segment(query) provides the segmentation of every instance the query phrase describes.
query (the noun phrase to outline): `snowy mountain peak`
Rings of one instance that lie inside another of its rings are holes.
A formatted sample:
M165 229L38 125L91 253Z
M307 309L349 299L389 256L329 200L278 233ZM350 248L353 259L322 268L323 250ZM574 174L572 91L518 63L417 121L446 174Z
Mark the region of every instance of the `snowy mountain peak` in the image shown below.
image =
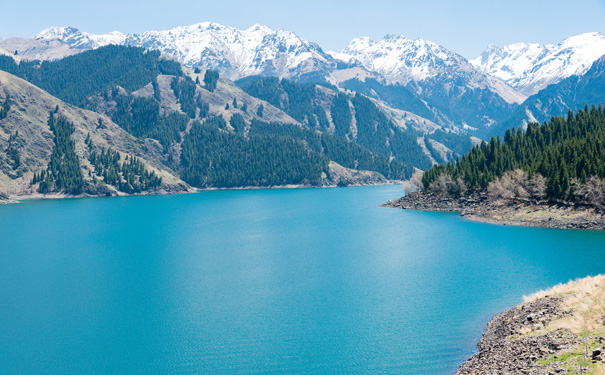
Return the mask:
M570 37L555 45L544 45L533 43L517 43L501 47L489 46L478 58L471 61L474 66L491 75L502 79L518 90L528 95L534 94L548 85L558 82L570 76L584 74L590 67L594 61L605 54L605 35L597 32L593 32Z
M468 62L458 55L435 43L420 39L413 40L406 37L389 34L379 41L375 41L367 37L353 39L342 52L342 54L331 54L345 61L357 61L367 69L378 73L385 77L390 83L396 82L405 84L411 80L419 81L439 75L447 66L460 65L468 71Z
M71 27L51 27L42 31L35 36L36 39L41 40L51 40L58 39L75 48L82 49L90 49L112 44L123 44L127 38L126 34L116 31L101 35L97 35L79 31L77 28Z
M81 32L75 28L55 27L44 30L37 35L36 39L58 39L78 49L92 49L111 44L119 44L142 47L159 51L175 58L188 66L206 69L218 69L232 80L251 75L273 75L290 78L327 71L335 64L332 58L323 52L317 44L309 42L299 37L293 32L281 29L273 30L266 26L256 24L246 30L242 30L212 22L203 22L192 25L176 27L168 30L152 31L129 35L117 32L100 35Z

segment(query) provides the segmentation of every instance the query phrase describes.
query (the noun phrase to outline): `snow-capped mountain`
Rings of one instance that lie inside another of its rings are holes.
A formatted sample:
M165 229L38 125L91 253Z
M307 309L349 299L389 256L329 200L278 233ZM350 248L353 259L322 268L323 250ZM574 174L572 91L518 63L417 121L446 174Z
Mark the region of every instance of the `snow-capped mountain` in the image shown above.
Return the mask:
M401 84L406 85L413 81L422 86L421 82L438 79L447 86L460 83L471 89L487 89L496 93L509 103L521 103L525 98L503 82L487 75L477 69L461 56L435 43L421 39L413 40L403 36L388 35L376 42L368 37L353 39L341 53L329 52L333 57L351 64L357 62L369 71L378 73L390 84Z
M42 31L35 36L35 39L42 40L59 40L69 45L74 48L81 49L92 49L111 44L123 44L129 35L116 31L105 34L97 35L85 32L81 32L77 29L72 27L51 27Z
M605 54L593 63L587 72L582 75L575 75L568 77L557 83L550 85L536 94L529 97L515 112L507 121L499 124L498 128L494 129L495 134L501 133L507 128L516 127L520 125L526 126L528 122L536 122L540 123L546 121L555 116L563 116L567 114L569 110L578 111L586 106L599 105L603 103L605 83Z
M600 33L586 33L568 38L556 45L547 45L520 43L500 47L496 46L489 46L477 59L470 61L474 66L491 75L502 79L521 92L527 95L532 95L551 84L557 83L570 76L585 74L596 60L605 54L605 35Z
M401 36L388 35L377 41L367 38L353 39L341 53L329 53L335 58L351 66L358 65L382 78L382 84L391 88L377 87L375 81L365 79L367 90L360 79L354 82L343 82L342 86L359 91L371 96L375 92L379 98L382 92L391 99L390 104L404 110L413 110L409 106L413 98L402 89L393 89L397 87L403 87L427 105L427 109L434 113L435 117L430 119L445 125L451 124L468 129L485 130L494 124L507 118L526 97L516 91L500 79L491 76L474 67L463 57L435 43L419 39L414 40ZM409 98L405 103L397 103L396 98L405 95Z
M341 53L326 53L316 44L303 39L292 32L280 29L273 30L265 26L255 25L246 30L206 22L162 31L152 31L129 35L116 32L103 35L95 35L67 27L55 27L45 30L37 35L38 40L57 39L75 48L90 49L109 44L121 44L155 50L172 57L190 67L219 70L222 74L233 80L255 75L274 76L302 81L327 81L348 89L355 85L365 93L372 92L377 99L385 100L399 109L408 111L421 110L420 116L432 113L435 121L441 117L441 125L476 128L486 128L508 116L525 97L499 79L490 76L476 68L461 56L437 44L420 39L413 40L400 36L389 35L377 42L367 38L354 39ZM395 85L408 90L405 97L413 101L414 105L393 100ZM385 90L373 90L362 86L370 80L389 87ZM362 85L351 83L356 80Z
M245 31L215 23L204 22L195 25L179 27L162 31L150 31L139 34L124 34L117 32L101 35L90 34L71 27L52 27L39 33L36 39L58 39L76 48L91 49L110 44L120 44L158 50L164 54L171 56L190 67L198 67L202 69L217 69L232 80L253 75L270 75L288 78L301 78L322 75L335 68L335 63L331 57L323 52L317 44L304 40L292 32L281 29L273 30L263 25L255 25Z

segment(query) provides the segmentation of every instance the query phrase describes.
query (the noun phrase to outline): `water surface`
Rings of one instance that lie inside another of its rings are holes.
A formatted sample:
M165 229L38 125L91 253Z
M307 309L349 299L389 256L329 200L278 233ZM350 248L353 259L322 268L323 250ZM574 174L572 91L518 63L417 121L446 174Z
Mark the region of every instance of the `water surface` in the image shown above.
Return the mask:
M605 272L605 232L508 227L466 221L455 214L420 212L381 208L377 205L402 194L398 186L330 189L215 191L184 195L34 201L0 207L0 372L10 374L259 374L378 374L451 374L474 350L488 320L501 310L519 303L522 295L578 277Z

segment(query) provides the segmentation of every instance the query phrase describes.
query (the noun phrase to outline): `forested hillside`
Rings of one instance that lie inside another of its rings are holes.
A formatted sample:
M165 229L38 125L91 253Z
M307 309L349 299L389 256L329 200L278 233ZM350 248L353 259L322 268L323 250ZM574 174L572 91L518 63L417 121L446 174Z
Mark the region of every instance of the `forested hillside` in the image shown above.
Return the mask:
M129 91L135 91L156 79L159 74L182 75L180 63L161 58L158 51L147 51L143 48L125 47L111 45L106 47L67 57L61 60L40 62L36 61L22 61L18 64L9 56L0 56L0 70L8 72L24 79L68 103L80 106L84 105L87 98L100 92L111 85L117 85Z
M272 77L256 77L242 80L237 82L247 93L267 101L290 115L307 126L323 133L330 134L343 138L365 148L375 154L389 157L393 156L402 163L422 169L430 167L431 163L429 158L422 150L417 141L423 134L410 128L404 130L395 124L368 98L359 94L351 96L326 87L309 84L302 84L283 79Z
M455 162L433 167L425 172L422 181L425 190L434 192L457 195L464 194L467 189L489 189L490 193L496 197L519 199L545 199L593 204L602 204L605 193L605 112L604 106L586 108L575 112L569 111L567 117L556 117L540 125L536 123L530 123L525 131L521 128L506 131L504 138L492 138L489 143L484 143L476 147Z
M369 99L360 95L352 96L325 88L269 78L256 94L259 98L249 95L214 71L190 70L153 52L122 46L108 46L55 61L17 63L9 56L0 57L0 68L23 78L65 101L81 108L95 111L103 116L85 120L95 133L112 131L116 124L136 138L145 153L173 174L193 186L202 188L219 187L295 185L317 186L356 183L358 177L366 183L409 178L416 167L427 168L432 163L417 142L424 134L398 127ZM42 168L33 166L30 158L27 169L28 186L19 188L46 194L110 194L103 186L125 193L138 193L164 187L163 180L133 155L123 154L88 135L75 142L82 133L71 120L57 112L46 125L53 135L53 149L48 151L49 163ZM11 136L4 158L7 172L16 179L22 147L18 146L20 132ZM12 100L8 94L1 104L0 116L5 116ZM29 104L29 110L41 111L35 105Z

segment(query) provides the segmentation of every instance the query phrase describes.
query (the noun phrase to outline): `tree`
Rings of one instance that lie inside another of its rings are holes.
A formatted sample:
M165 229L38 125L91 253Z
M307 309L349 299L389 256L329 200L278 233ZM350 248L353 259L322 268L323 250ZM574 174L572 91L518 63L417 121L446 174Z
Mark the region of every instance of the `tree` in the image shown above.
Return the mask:
M208 91L212 92L217 88L217 84L219 79L219 72L214 70L207 70L204 77L204 81L205 87Z
M258 106L257 110L257 114L259 117L263 117L264 107L262 103Z

